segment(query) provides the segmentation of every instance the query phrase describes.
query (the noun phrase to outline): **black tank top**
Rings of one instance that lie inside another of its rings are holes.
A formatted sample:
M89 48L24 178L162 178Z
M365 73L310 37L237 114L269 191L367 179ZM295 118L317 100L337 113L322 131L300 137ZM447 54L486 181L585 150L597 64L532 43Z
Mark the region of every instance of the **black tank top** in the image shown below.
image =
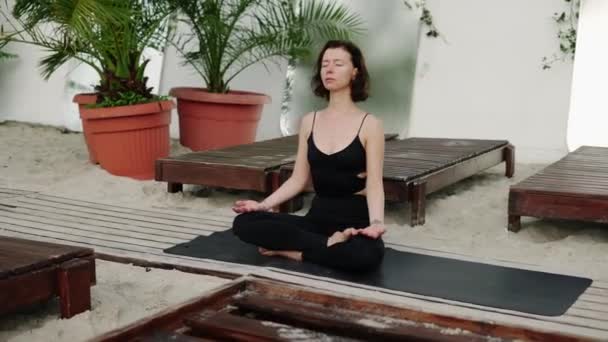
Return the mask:
M366 170L366 151L359 137L359 133L368 114L366 113L362 120L358 131L352 142L346 148L331 154L326 154L318 149L314 142L313 134L316 116L316 111L313 117L313 122L310 134L308 140L308 148L307 155L311 173L314 189L318 196L325 197L337 197L348 196L365 189L366 179L357 176Z

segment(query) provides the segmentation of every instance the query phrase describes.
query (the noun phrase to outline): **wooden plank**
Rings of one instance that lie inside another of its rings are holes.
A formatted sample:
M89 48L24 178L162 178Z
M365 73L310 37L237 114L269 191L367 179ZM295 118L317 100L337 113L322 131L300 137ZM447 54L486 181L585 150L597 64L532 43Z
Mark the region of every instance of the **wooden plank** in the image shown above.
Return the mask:
M309 291L303 287L296 285L288 286L280 286L269 280L260 280L250 284L251 291L276 299L280 298L291 299L296 298L300 301L305 303L336 307L346 310L361 311L365 308L366 313L392 318L417 322L423 322L435 324L444 327L466 330L478 334L511 339L517 339L537 341L581 341L586 339L580 336L575 336L562 332L550 332L518 326L512 326L486 321L477 321L415 310L403 307L397 307L383 303L366 301L359 298L349 297L335 298L329 294Z
M406 179L422 177L438 170L452 166L461 162L500 148L509 146L507 141L491 141L459 140L428 138L409 138L411 139L398 140L387 142L386 146L385 163L389 166L388 171L393 167L395 173L400 173L408 176ZM423 163L417 162L409 156L423 156L427 161ZM466 149L458 149L457 143L468 144ZM415 144L424 144L426 148L417 148ZM500 155L500 161L504 160L504 156ZM392 174L388 177L394 177ZM417 170L414 172L409 170ZM399 180L403 180L402 176Z
M74 259L64 263L59 266L57 274L58 288L58 292L60 299L61 318L70 318L78 314L91 309L91 293L90 289L91 279L91 267L95 267L93 261L81 259Z
M144 244L130 242L126 242L121 239L103 238L92 238L86 234L76 234L65 231L59 227L51 227L41 226L2 222L2 218L0 215L0 229L10 232L21 234L21 236L39 236L60 241L71 242L76 242L90 246L104 247L131 252L154 253L162 253L162 248L154 247Z
M158 181L186 184L199 184L209 186L224 187L244 190L267 191L266 187L265 168L237 167L227 167L222 164L214 165L203 165L196 163L185 165L183 163L169 162L162 163L162 179L155 179Z
M537 173L510 187L509 196L508 219L508 229L515 232L521 230L521 216L531 216L545 218L568 219L607 223L608 219L608 148L583 146Z
M426 194L430 194L447 186L469 177L491 167L501 163L504 157L504 153L502 149L495 149L478 156L441 169L441 170L425 176L416 181L419 182L426 182Z
M246 342L251 341L287 341L287 339L282 338L275 327L264 325L261 321L233 315L221 312L215 313L204 312L184 319L184 324L189 327L194 335L199 336L216 338L221 340L242 341Z
M161 331L157 330L157 331L152 332L145 335L137 338L135 342L165 342L169 341L174 342L215 342L215 340L207 339L185 335L180 333L175 332Z
M213 291L188 301L176 307L170 308L152 316L144 318L129 325L97 337L91 340L98 342L120 342L129 341L139 336L158 329L165 330L172 330L176 327L180 326L182 322L182 317L192 314L207 308L210 309L223 306L227 302L227 298L243 290L246 284L241 277L231 282L217 288Z
M104 232L100 232L88 229L85 227L73 227L66 225L58 224L54 224L33 219L29 220L25 220L22 218L13 218L6 215L0 217L0 225L6 224L10 224L14 226L27 227L33 227L41 231L52 232L91 239L95 239L99 241L111 241L128 243L134 246L151 247L149 248L164 249L173 246L174 243L165 241L146 238L142 238L140 234L127 233L118 235L117 234L109 235Z
M0 314L8 313L23 307L41 302L50 298L57 292L56 275L56 265L52 265L47 267L0 280Z
M122 210L118 206L113 210L102 210L93 206L64 204L59 202L52 202L29 198L23 198L14 204L13 208L8 208L0 207L1 211L14 211L19 208L24 208L58 214L69 215L80 218L86 217L99 220L106 222L120 223L148 227L152 226L161 229L169 227L172 229L177 229L185 233L197 233L200 229L203 221L208 226L227 227L233 221L222 218L212 218L199 220L186 218L179 216L160 218L135 214L131 214Z
M83 225L98 230L112 232L121 232L127 230L139 233L146 234L147 236L156 238L161 237L165 237L186 240L193 238L201 234L198 230L187 230L187 232L178 230L157 228L153 225L134 225L126 223L121 224L105 220L93 219L89 218L85 215L76 215L56 213L51 211L31 209L27 207L17 207L9 213L17 217L22 216L27 219L34 217L51 222L59 222L68 224Z
M547 195L531 193L512 193L509 209L509 215L541 217L548 218L573 219L600 222L604 223L608 222L608 200L603 200L587 198L564 197L557 195Z
M391 325L369 324L361 324L362 321L374 322L374 316L367 313L363 310L355 312L331 308L331 312L328 307L319 305L312 305L296 300L269 299L259 296L254 297L250 295L236 299L233 304L241 309L260 314L267 319L271 319L275 322L301 327L313 330L327 332L337 335L367 340L390 341L401 341L408 339L419 341L487 341L484 337L474 334L448 336L440 333L440 329L414 325L410 323L406 326L406 322L393 321ZM381 322L380 317L376 317Z
M34 216L15 213L3 212L4 217L0 217L0 222L11 223L22 223L27 222L30 224L47 226L47 228L54 227L60 227L70 232L86 234L92 237L104 238L109 235L119 238L132 239L142 242L150 243L152 246L156 243L165 244L177 244L192 238L178 238L166 235L153 235L148 232L141 232L132 230L127 226L122 229L111 227L106 227L99 225L88 225L71 222L59 219L52 219L45 217Z
M45 202L56 203L71 205L77 208L86 208L109 212L122 213L143 216L147 218L154 218L176 220L197 223L203 220L208 220L220 222L231 222L234 216L234 213L224 214L214 209L210 209L198 211L186 210L182 211L174 210L169 210L161 208L145 209L147 210L122 206L118 206L114 204L108 204L78 200L54 196L50 196L43 194L39 194L34 197L30 196L22 198L18 200L13 200L12 203L22 203L29 199L37 199Z

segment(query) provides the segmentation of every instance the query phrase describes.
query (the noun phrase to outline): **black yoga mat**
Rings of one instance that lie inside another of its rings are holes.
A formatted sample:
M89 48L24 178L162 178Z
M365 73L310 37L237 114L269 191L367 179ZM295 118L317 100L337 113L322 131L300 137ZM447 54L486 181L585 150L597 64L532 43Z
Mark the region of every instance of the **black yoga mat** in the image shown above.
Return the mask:
M272 267L394 290L479 305L547 316L558 316L563 314L591 284L591 279L519 269L400 251L386 247L384 259L380 268L372 272L361 274L351 274L308 263L297 262L278 257L266 257L259 254L256 247L241 241L229 230L198 237L191 241L166 249L165 253L182 255L242 264Z

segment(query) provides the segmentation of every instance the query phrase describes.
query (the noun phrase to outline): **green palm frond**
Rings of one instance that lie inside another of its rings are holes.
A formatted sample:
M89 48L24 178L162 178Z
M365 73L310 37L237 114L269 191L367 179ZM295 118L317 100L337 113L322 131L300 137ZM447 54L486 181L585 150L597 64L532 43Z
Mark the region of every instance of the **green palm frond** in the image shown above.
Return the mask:
M101 79L100 83L96 88L100 94L100 102L104 97L119 98L121 93L136 93L140 97L151 98L150 88L147 87L144 72L147 62L142 57L144 49L148 47L162 50L166 41L167 24L172 8L165 0L16 0L12 12L14 19L9 22L15 31L8 40L16 42L37 45L49 54L40 60L42 75L47 78L61 66L71 59L76 59L89 65L97 71ZM6 20L10 19L6 14L2 13Z
M310 56L312 50L319 42L331 39L349 39L364 32L362 19L344 6L331 1L313 0L292 1L288 0L169 0L181 13L188 24L192 27L193 35L174 44L188 62L195 67L207 84L208 89L213 92L227 92L230 81L249 66L259 62L265 65L286 57L299 58ZM196 40L197 44L192 44L192 40Z

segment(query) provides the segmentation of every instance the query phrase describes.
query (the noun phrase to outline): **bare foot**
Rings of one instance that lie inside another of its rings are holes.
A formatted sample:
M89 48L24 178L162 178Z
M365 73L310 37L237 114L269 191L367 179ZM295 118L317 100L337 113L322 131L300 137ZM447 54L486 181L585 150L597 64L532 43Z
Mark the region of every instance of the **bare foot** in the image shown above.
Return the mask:
M259 247L258 250L262 255L267 256L279 256L287 258L293 260L298 261L302 261L302 252L296 251L275 251L264 249L266 248Z
M337 243L341 243L347 241L353 234L354 236L354 230L353 228L349 228L343 231L336 231L333 235L328 238L327 242L327 246L329 247Z

